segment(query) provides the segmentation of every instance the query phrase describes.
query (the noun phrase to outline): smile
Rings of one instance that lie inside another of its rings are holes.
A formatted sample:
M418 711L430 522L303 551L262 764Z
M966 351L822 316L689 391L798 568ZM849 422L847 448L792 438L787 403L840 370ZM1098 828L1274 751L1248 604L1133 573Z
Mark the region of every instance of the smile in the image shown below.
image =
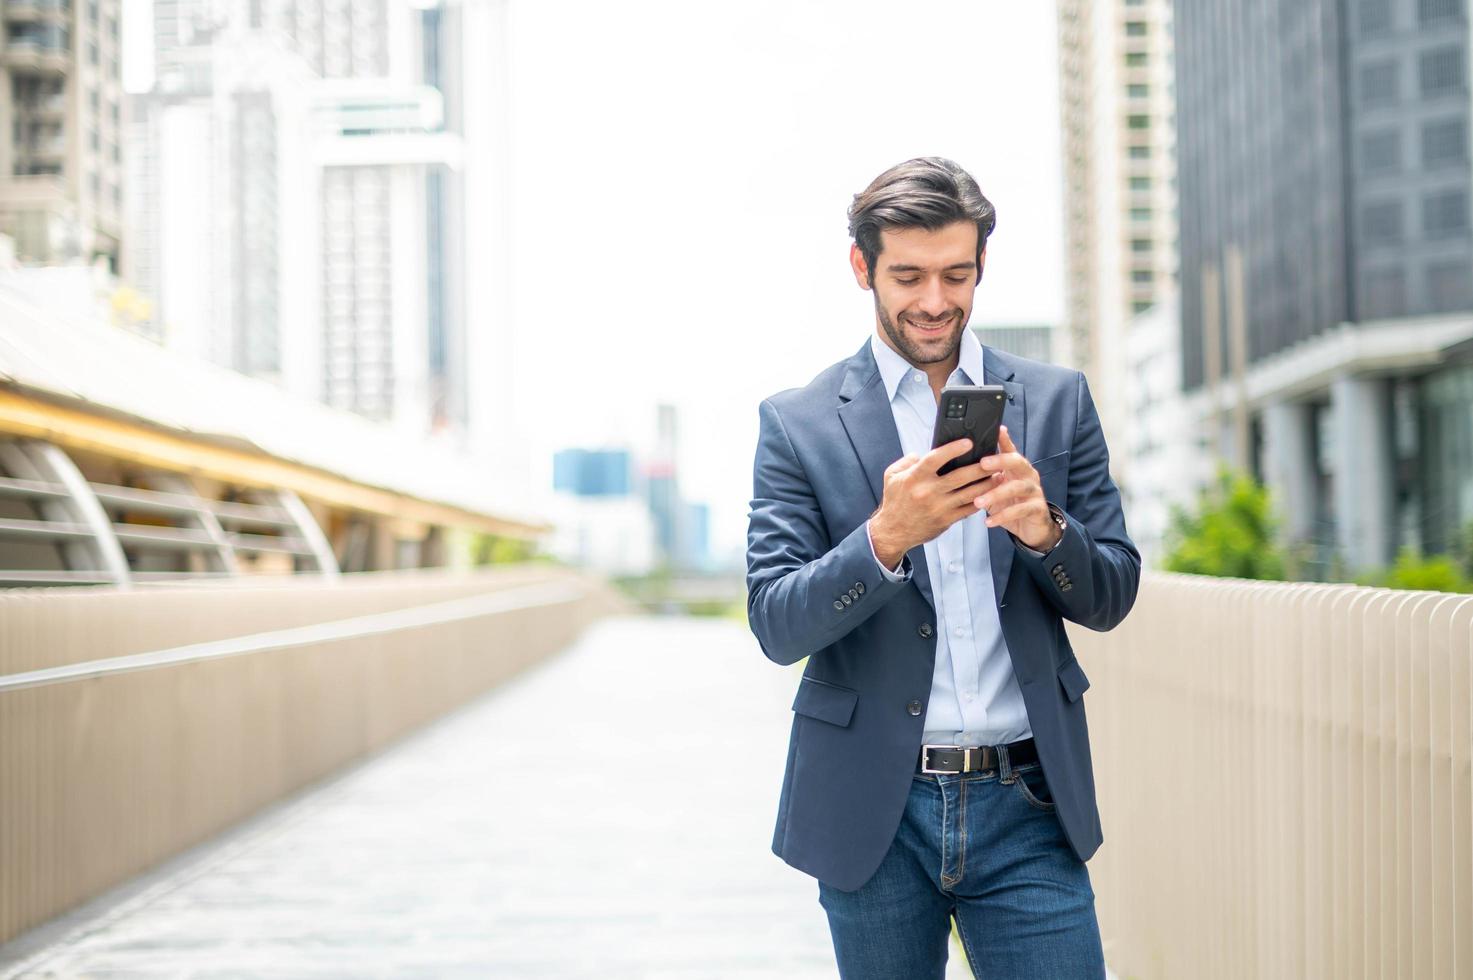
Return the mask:
M936 335L945 332L954 318L950 317L938 323L934 324L928 325L907 317L906 322L923 334L928 335Z

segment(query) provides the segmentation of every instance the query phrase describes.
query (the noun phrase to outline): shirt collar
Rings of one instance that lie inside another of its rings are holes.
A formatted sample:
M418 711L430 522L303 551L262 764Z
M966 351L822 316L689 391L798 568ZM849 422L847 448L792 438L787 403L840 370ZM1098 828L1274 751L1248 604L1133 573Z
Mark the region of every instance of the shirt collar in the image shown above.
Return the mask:
M889 400L893 401L900 384L915 368L876 334L871 334L870 343ZM961 384L979 385L984 383L984 358L982 345L972 330L968 328L963 331L960 344L958 368L963 377L959 380Z

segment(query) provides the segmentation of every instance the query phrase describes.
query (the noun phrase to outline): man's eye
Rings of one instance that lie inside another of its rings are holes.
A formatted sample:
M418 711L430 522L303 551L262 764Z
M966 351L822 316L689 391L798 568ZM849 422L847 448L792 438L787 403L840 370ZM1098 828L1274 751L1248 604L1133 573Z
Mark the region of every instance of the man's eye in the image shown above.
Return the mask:
M897 284L908 286L916 284L919 280L918 278L910 278L908 279L896 279Z
M965 284L968 280L968 276L962 276L960 277L947 277L947 281L953 284Z

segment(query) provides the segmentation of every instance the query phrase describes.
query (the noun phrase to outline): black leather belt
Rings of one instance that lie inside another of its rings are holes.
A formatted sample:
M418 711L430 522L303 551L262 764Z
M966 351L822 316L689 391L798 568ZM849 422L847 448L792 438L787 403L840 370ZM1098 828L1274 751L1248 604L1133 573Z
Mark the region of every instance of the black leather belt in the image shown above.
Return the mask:
M923 773L958 773L980 771L999 768L999 747L986 745L971 747L931 744L922 746L917 770ZM1030 738L1007 744L1006 748L1011 768L1038 762L1034 739Z

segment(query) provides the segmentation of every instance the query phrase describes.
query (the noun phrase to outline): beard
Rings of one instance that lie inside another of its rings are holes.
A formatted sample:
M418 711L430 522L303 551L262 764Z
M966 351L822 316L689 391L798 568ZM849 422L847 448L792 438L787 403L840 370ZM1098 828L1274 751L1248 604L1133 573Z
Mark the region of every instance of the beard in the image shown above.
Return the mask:
M883 330L894 346L909 362L916 366L946 361L955 356L960 344L961 335L966 326L966 312L958 307L949 312L949 317L957 324L950 334L923 342L918 342L906 336L902 328L881 303L878 294L874 294L874 299L878 319ZM901 314L901 321L905 323L905 315Z

